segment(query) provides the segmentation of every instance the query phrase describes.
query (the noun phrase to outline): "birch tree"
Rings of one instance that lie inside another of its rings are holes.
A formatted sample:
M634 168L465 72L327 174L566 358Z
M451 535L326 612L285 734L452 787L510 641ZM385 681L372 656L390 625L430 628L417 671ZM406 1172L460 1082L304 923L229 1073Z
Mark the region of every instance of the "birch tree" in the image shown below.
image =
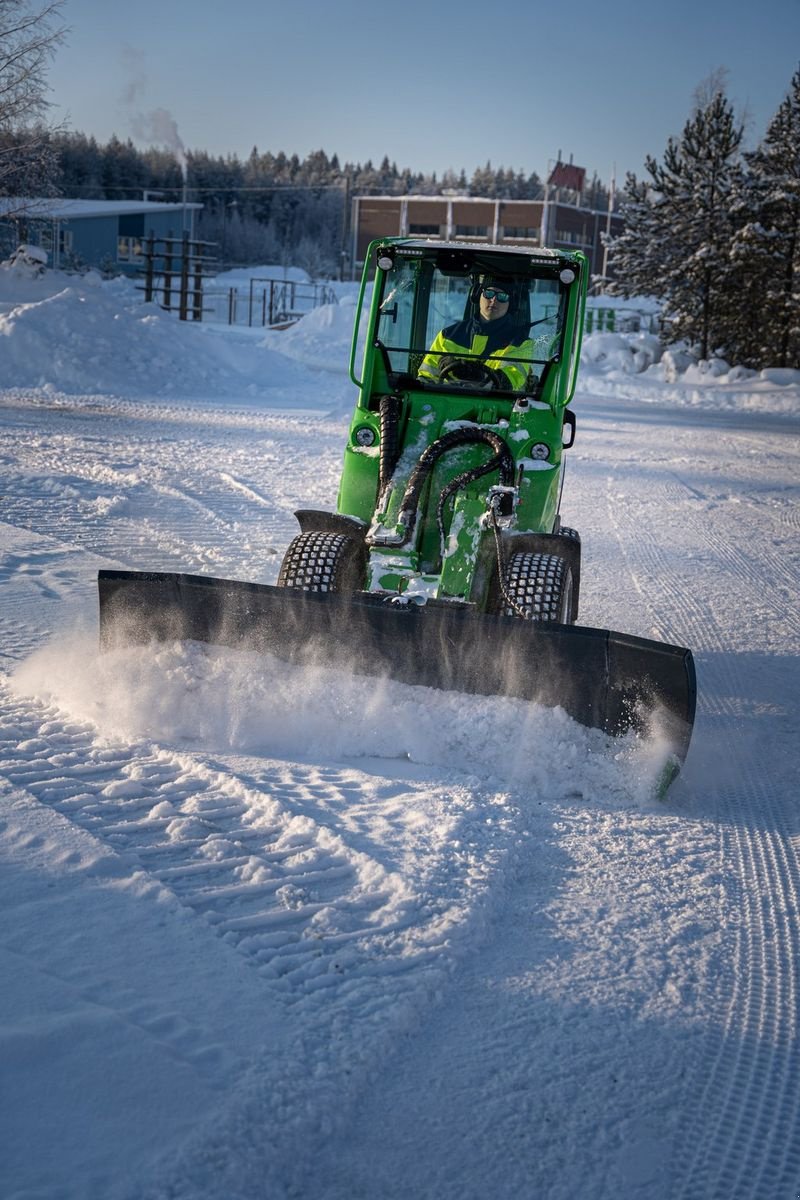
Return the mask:
M6 218L23 212L25 196L52 194L58 171L57 159L45 121L49 103L47 96L47 70L57 47L66 35L60 19L63 0L38 5L26 0L0 0L0 196L13 198L14 202L6 207Z

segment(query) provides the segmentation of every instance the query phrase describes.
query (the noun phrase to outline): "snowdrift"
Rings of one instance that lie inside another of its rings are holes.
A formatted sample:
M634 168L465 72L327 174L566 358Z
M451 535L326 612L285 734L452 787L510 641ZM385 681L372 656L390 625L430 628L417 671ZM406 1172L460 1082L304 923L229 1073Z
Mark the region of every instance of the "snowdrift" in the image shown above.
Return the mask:
M337 284L338 304L318 307L287 330L228 330L227 326L182 323L153 304L146 305L134 282L124 279L104 280L94 271L78 277L52 271L39 278L22 277L14 269L0 270L0 335L3 339L0 387L76 396L112 394L133 397L243 400L308 405L319 370L338 375L343 388L342 405L351 400L347 376L355 301L354 285ZM595 333L584 340L580 388L599 394L618 394L621 383L626 397L687 407L800 413L800 372L775 368L756 372L718 360L702 361L679 347L665 349L653 333ZM227 286L246 283L255 269L227 273L217 281Z

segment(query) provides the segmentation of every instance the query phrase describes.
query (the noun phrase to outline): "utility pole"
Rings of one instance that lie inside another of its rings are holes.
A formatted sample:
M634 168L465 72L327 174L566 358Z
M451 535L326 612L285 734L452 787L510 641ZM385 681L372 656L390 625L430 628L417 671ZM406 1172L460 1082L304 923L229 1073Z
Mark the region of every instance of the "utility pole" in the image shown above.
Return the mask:
M606 236L604 245L602 275L603 277L603 290L605 295L607 280L608 256L608 239L610 235L612 211L615 198L616 176L616 164L612 164L612 172L610 188L608 198L608 207L606 223Z
M542 211L542 218L540 234L540 243L542 247L547 247L549 238L549 217L550 179L552 171L551 165L553 160L549 158L547 166L547 173Z
M346 276L346 270L350 232L351 178L349 169L346 169L344 176L342 224L340 258L340 279L344 280Z

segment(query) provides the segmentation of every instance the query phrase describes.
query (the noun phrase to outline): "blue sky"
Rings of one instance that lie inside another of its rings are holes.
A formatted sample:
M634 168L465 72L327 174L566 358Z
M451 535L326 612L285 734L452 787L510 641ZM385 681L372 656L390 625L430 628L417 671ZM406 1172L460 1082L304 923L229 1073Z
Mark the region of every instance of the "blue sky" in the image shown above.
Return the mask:
M160 108L171 113L185 147L246 156L252 148L305 155L320 148L344 161L379 161L385 153L401 167L441 174L447 168L472 170L483 163L543 173L559 153L607 180L615 163L620 180L629 169L641 174L646 153L660 157L669 135L679 133L690 111L694 88L716 68L728 68L728 96L748 121L750 143L757 139L784 96L800 60L800 1L678 0L651 9L644 0L506 0L502 3L360 0L236 0L228 5L192 0L138 0L135 5L66 0L62 15L71 32L49 71L54 118L99 139L135 137L142 116Z

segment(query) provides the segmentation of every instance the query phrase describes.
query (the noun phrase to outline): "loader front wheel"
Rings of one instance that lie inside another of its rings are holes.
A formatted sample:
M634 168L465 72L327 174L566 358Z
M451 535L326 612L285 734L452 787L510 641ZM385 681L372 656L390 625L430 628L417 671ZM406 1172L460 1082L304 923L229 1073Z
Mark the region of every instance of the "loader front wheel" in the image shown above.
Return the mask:
M364 586L366 566L366 552L363 544L345 534L317 531L310 531L297 535L289 545L283 559L277 582L278 587L291 587L314 592L342 592L358 590Z
M537 554L520 552L513 555L506 566L503 593L500 598L499 614L516 616L539 622L569 623L571 616L573 584L571 570L566 561L557 555Z

